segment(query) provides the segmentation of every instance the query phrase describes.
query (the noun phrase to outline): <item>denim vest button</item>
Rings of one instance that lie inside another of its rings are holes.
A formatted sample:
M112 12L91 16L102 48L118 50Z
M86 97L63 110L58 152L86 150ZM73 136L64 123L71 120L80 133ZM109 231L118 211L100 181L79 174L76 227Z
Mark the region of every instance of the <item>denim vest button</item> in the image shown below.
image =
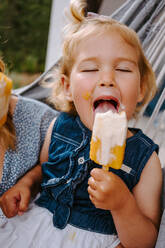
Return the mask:
M79 165L83 164L85 160L84 157L79 157L78 159L78 163Z

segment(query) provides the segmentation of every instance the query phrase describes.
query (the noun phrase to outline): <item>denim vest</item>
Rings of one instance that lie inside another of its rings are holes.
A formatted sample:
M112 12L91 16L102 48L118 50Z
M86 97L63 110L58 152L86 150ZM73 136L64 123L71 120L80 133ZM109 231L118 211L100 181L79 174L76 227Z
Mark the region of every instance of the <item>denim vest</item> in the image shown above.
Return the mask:
M49 157L48 162L42 164L43 175L42 192L40 197L36 202L39 206L44 207L53 213L53 223L55 227L63 229L68 223L79 228L103 234L116 234L116 230L114 224L110 211L100 209L96 208L90 200L87 189L88 185L88 180L90 176L90 172L94 167L101 168L101 166L90 160L89 155L91 131L86 128L80 120L78 116L73 116L66 113L61 113L54 125L49 150ZM121 169L117 170L111 168L109 169L122 178L130 190L138 183L142 170L153 152L154 151L158 151L158 146L156 145L138 129L132 129L135 135L127 139L124 163Z

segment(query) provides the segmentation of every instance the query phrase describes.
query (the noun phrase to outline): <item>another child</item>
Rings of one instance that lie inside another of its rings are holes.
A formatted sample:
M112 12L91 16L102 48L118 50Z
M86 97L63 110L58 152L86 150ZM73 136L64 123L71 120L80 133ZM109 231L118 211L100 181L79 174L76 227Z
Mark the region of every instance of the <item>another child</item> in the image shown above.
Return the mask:
M15 185L19 179L39 162L39 156L40 152L46 133L47 129L51 122L54 118L56 116L57 112L50 108L46 105L36 101L21 97L22 96L16 97L18 96L11 95L12 81L4 75L4 65L1 59L0 61L0 201L13 185ZM32 180L36 180L36 173L40 173L40 169L36 167L34 171L29 172L31 178L26 182L28 187L33 186L33 194L35 189L38 193L38 188L34 189L36 185L31 184ZM26 205L30 200L30 192L25 193L22 188L23 193L18 192L20 193L16 196L20 199L26 197ZM0 226L5 226L3 225L8 221L2 213L0 208ZM15 201L9 203L15 205L15 210L19 213L24 210L26 210L23 205L21 209L17 209L16 202L16 198Z
M141 130L133 128L128 129L123 169L106 171L102 170L100 165L96 164L90 160L89 154L91 134L96 112L105 112L110 109L117 111L116 105L124 105L128 121L151 99L155 92L155 79L152 69L145 57L139 41L135 32L119 22L102 16L96 17L84 17L85 1L73 0L70 7L72 16L70 23L66 26L64 39L62 60L57 72L57 80L53 87L52 101L63 113L50 125L41 154L41 161L49 161L42 164L43 179L41 195L37 201L38 206L33 205L32 209L21 216L17 216L11 219L11 223L15 227L14 232L17 238L13 238L11 247L21 247L21 243L26 247L53 247L62 248L79 247L88 248L137 247L141 248L154 246L157 236L160 219L160 199L162 184L161 166L157 155L158 147L153 141L143 134Z

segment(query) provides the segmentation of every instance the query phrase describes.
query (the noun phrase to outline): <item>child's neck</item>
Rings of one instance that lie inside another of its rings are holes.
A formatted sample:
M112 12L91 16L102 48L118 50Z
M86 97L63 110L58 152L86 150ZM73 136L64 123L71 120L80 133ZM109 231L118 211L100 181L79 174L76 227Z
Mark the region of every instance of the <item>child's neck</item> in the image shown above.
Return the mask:
M127 138L129 138L133 136L134 135L128 128L127 133Z

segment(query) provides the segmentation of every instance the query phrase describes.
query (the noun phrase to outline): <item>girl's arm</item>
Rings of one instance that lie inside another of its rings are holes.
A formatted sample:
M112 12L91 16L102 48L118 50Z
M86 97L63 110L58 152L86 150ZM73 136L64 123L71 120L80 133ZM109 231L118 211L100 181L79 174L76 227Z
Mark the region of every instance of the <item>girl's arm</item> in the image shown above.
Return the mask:
M133 190L133 194L128 193L128 197L125 203L122 208L117 209L112 212L113 217L118 234L120 240L124 247L130 248L135 247L144 248L150 248L155 247L160 221L161 215L161 203L162 181L162 171L161 167L160 162L156 153L154 152L151 157L146 166L143 170L140 180Z
M31 197L35 197L38 192L40 191L40 187L42 180L42 172L41 167L40 165L36 165L35 167L28 172L11 188L3 194L0 198L0 206L4 214L9 218L13 217L18 214L18 215L22 215L27 209L29 205L31 198ZM43 146L41 150L40 157L40 164L47 161L48 159L48 151L51 138L52 129L55 121L55 118L50 125L47 132Z
M121 242L121 247L132 248L151 248L155 245L157 237L160 220L161 212L161 202L160 204L162 185L162 171L159 159L155 152L154 152L151 157L147 164L143 170L140 180L133 190L132 194L126 185L120 177L111 172L105 171L101 169L96 168L91 171L91 176L89 179L89 186L88 188L89 196L94 205L98 208L110 210L112 215L119 238Z

